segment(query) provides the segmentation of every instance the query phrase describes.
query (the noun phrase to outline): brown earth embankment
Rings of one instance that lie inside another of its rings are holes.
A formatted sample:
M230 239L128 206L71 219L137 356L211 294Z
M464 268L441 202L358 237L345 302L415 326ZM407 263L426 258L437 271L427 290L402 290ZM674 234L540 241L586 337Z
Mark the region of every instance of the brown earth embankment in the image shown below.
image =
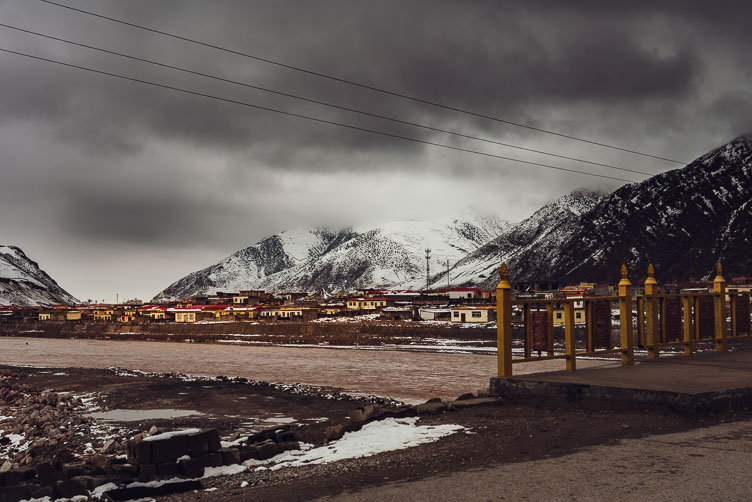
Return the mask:
M496 330L491 328L440 326L429 326L406 322L395 322L381 323L377 321L352 323L282 322L226 322L187 324L169 323L116 323L82 322L25 321L0 324L0 336L47 338L72 338L171 341L212 343L229 341L253 343L357 345L375 345L419 343L428 339L477 340L487 341L489 346L495 344Z

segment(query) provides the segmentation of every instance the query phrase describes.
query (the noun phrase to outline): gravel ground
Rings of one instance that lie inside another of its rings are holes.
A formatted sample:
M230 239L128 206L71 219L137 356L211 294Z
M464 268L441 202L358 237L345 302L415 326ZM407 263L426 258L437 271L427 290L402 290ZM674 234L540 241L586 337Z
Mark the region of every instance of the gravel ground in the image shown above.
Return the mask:
M148 430L172 430L189 427L217 428L225 441L279 424L292 424L302 442L313 447L323 445L326 426L345 423L348 413L373 401L389 407L398 404L382 398L356 398L338 393L335 389L283 385L228 378L194 378L183 375L153 375L110 368L102 370L74 368L60 369L0 367L4 375L1 388L13 390L1 392L0 415L12 417L0 422L0 429L17 425L36 410L40 434L23 438L27 442L47 441L40 459L56 454L84 458L109 448L116 455L129 437ZM682 417L660 407L595 403L574 405L542 402L535 406L507 403L500 400L485 405L420 416L417 426L462 425L464 430L416 447L330 463L278 469L247 470L238 474L204 479L201 490L166 496L162 500L306 500L396 481L416 480L427 476L565 455L587 446L614 444L622 439L689 430L729 420L750 418L745 414L697 419ZM125 410L182 410L192 413L181 417L107 421L91 417L92 413ZM9 460L34 465L36 459L24 460L35 445L30 443L22 452L8 452ZM60 416L43 417L44 407L50 415L52 395L62 402ZM67 436L61 430L47 430L53 418L59 426L61 415L67 422L65 430L75 431ZM55 431L65 435L50 448Z

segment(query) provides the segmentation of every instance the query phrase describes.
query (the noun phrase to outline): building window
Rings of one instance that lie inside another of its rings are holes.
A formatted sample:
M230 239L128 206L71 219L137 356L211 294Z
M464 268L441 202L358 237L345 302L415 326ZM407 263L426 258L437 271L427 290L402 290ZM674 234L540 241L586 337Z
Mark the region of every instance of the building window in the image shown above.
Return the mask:
M460 313L455 311L454 313L453 311L453 317L458 318L460 317Z
M562 318L562 314L561 312L557 312L556 314L556 318L557 320L561 320Z
M481 318L482 316L482 312L478 311L473 311L471 317L476 318Z

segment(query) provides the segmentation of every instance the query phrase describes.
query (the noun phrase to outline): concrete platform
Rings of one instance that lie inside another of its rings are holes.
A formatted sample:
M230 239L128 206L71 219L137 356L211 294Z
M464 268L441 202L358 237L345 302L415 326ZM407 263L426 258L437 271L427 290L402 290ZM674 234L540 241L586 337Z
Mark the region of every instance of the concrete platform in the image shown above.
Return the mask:
M752 407L752 346L744 349L726 352L708 352L687 356L674 356L651 360L638 361L632 366L622 366L616 362L613 366L578 370L574 372L561 371L523 375L511 378L491 378L490 393L511 400L539 400L544 397L574 401L588 400L613 401L665 405L678 412L689 415L699 415L748 409Z

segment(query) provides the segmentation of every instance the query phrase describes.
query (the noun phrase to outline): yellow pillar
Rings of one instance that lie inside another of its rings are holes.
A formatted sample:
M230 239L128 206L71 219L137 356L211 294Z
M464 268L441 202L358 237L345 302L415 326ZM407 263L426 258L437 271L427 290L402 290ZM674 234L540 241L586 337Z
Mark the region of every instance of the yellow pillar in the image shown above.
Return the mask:
M498 376L508 378L512 376L512 317L511 286L508 281L509 275L509 269L506 264L502 264L499 272L500 276L500 281L497 286L496 290L497 302L497 342L498 364Z
M714 301L715 313L715 329L716 349L720 351L727 351L726 316L726 303L725 280L722 274L722 268L720 262L716 265L716 276L714 280L714 290L715 296Z
M620 316L621 365L630 365L634 363L633 330L632 307L632 285L628 277L628 272L625 263L621 268L621 279L618 285L619 292Z
M648 265L648 276L644 284L645 290L646 330L646 344L649 358L654 359L659 357L659 345L660 339L657 328L658 324L658 316L657 318L658 305L657 290L658 284L654 276L654 268L652 264Z
M567 356L566 363L566 370L571 371L576 370L576 355L574 315L574 306L573 301L569 300L565 304L564 308L565 336L565 348Z

